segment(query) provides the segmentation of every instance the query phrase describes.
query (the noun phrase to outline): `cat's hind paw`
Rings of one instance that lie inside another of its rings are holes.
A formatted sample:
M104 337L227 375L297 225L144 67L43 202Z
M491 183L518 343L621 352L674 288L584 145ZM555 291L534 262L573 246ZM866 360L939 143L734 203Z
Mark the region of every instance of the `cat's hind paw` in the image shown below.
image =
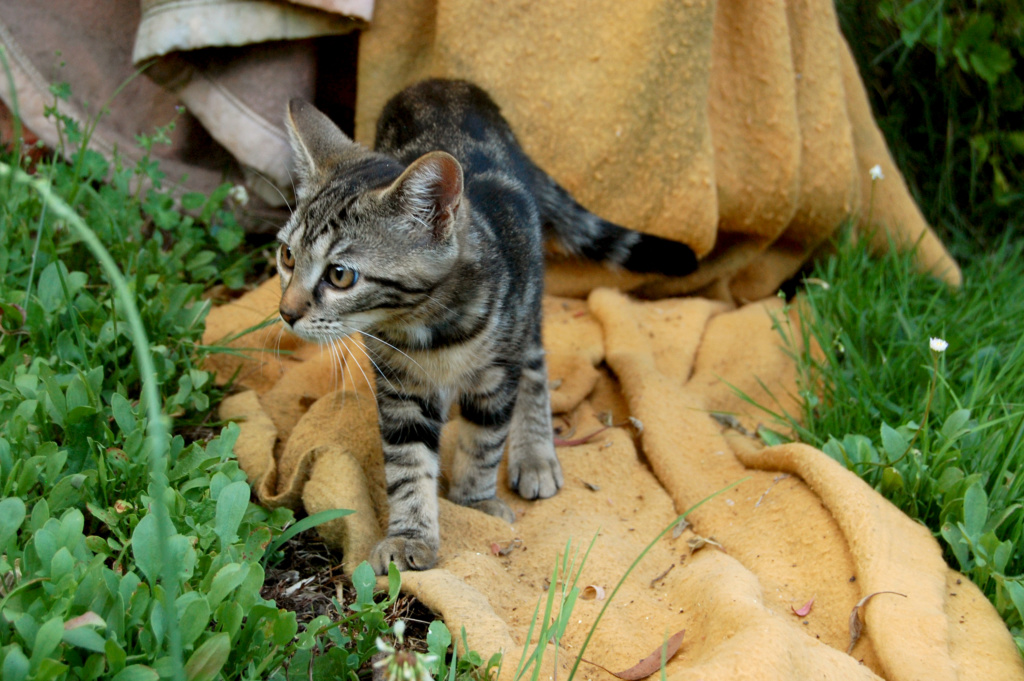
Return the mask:
M564 483L563 474L557 458L549 458L533 457L517 461L510 460L508 470L509 486L525 499L531 500L550 497L557 493Z
M434 567L437 562L437 548L422 540L403 537L390 536L378 543L371 553L369 562L377 575L387 575L389 563L394 562L400 571L411 570L424 570Z

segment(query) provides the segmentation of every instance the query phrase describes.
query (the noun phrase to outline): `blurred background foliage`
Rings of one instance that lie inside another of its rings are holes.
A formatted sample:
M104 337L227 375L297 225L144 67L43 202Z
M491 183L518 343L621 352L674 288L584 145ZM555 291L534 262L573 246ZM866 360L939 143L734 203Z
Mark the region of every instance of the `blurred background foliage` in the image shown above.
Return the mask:
M1024 59L1024 0L835 0L841 26L851 46L866 85L878 123L924 214L960 258L993 247L1005 230L1024 235Z

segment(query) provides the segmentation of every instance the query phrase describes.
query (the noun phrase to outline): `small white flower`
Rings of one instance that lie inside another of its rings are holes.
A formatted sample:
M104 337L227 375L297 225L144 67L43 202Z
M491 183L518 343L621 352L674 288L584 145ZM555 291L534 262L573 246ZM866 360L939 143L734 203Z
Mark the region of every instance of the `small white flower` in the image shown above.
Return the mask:
M929 346L931 350L937 353L941 353L945 351L948 347L948 342L940 338L936 337L931 337L929 342Z
M246 188L242 185L235 185L228 191L228 197L239 206L245 206L249 201L249 197Z
M870 177L872 181L884 180L884 174L882 170L881 166L876 164L869 171Z

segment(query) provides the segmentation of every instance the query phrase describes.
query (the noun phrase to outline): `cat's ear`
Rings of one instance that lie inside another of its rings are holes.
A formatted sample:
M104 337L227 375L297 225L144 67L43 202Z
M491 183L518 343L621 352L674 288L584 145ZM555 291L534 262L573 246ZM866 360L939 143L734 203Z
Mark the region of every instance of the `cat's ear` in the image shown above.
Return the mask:
M430 228L435 241L445 240L452 232L462 203L463 189L463 171L459 162L450 154L440 151L434 151L420 157L410 165L389 189L401 202L403 209L415 217L418 224L425 224Z
M345 156L362 150L361 146L354 142L332 122L329 118L310 103L300 99L293 99L289 101L286 119L291 144L296 160L296 168L299 174L300 189L321 178Z

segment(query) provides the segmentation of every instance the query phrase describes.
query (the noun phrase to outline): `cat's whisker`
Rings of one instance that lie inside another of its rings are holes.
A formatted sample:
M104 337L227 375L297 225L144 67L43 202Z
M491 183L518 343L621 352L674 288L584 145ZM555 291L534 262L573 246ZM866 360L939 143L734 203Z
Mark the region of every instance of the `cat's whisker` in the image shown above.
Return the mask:
M279 361L280 359L280 344L284 331L283 322L277 325L277 335L274 342L274 346L272 350L268 347L270 344L271 334L266 333L262 334L262 347L260 350L259 365L261 378L265 377L265 369L267 362L264 355L271 351L274 358ZM277 320L281 321L279 316Z
M338 355L334 340L329 334L322 332L317 334L321 347L321 351L325 345L330 357L331 376L330 381L333 387L333 390L337 390L339 381L338 377L340 373L343 379L341 361Z
M352 359L352 354L346 342L346 337L336 338L336 342L340 343L341 347L338 351L342 353L343 359L342 382L342 402L340 408L344 409L345 402L347 399L347 394L350 390L355 391L356 386L356 382L351 370L350 364ZM346 371L350 380L350 386L346 386Z
M351 366L350 368L351 355L344 338L336 338L332 341L335 346L339 357L340 367L341 389L346 392L354 388L355 380L353 379L346 384L346 373L351 377Z
M351 368L351 365L355 359L350 345L348 344L349 336L345 335L337 338L340 345L344 360L344 368L347 373L350 380L350 384L349 389L357 394L357 382Z
M288 173L288 177L293 191L293 196L298 197L299 196L297 187L295 181L294 175L289 169ZM290 212L294 212L293 210Z
M359 362L355 362L356 366L365 379L367 385L376 401L376 391L374 386L371 382L369 378ZM373 360L369 358L369 354L367 357L373 364ZM380 374L386 381L388 379L381 374ZM366 354L365 347L363 350L364 354ZM394 386L392 385L392 389L394 390ZM378 367L378 374L380 371Z
M339 382L343 383L344 361L336 344L336 339L328 334L324 334L329 352L332 359L331 364L331 371L333 387L334 391L338 390Z
M351 368L351 364L354 360L353 354L351 349L347 342L349 336L343 336L339 338L339 340L345 352L345 368L351 381L351 390L359 399L359 394L357 391L357 382Z
M331 365L332 371L332 376L333 390L336 391L339 389L339 378L342 385L344 378L344 360L336 344L336 339L327 336L328 345L332 359Z
M379 366L370 355L364 344L357 344L357 346L367 358L374 367L379 375L386 381L393 391L397 393L399 391L385 374L381 370ZM401 386L401 392L405 394L405 387L403 383ZM369 380L367 377L367 382L369 387L374 388L369 382ZM403 382L399 381L400 385Z
M283 338L285 331L285 326L282 318L277 326L277 330L276 343L274 351L275 359L280 360L280 350L281 342Z
M338 347L338 340L333 338L331 340L331 344L334 353L337 358L338 368L338 376L335 380L334 385L334 390L344 390L345 386L345 372L347 361L341 348Z
M388 382L392 389L395 389L391 381L384 377L377 362L386 363L378 354L373 352L372 349L368 348L365 343L358 343L357 346L378 371ZM396 376L400 386L402 393L409 394L403 381Z
M436 298L428 294L424 294L425 298L429 300L442 308L447 311L453 314L456 314L456 312L450 308L445 305Z
M327 334L317 331L315 333L320 354L320 360L322 363L323 359L325 344L327 347L328 353L331 358L329 364L331 368L331 379L333 382L335 369L334 367L333 354L331 353L330 338Z
M273 188L276 193L281 197L290 213L294 212L294 210L287 198L276 184L269 179L266 175L249 166L248 170L265 181L269 185ZM293 190L294 192L294 183L289 172L289 179L292 183Z
M427 375L429 373L413 358L405 352L388 342L364 330L360 332L365 336L367 336L389 347L396 351L408 359Z

